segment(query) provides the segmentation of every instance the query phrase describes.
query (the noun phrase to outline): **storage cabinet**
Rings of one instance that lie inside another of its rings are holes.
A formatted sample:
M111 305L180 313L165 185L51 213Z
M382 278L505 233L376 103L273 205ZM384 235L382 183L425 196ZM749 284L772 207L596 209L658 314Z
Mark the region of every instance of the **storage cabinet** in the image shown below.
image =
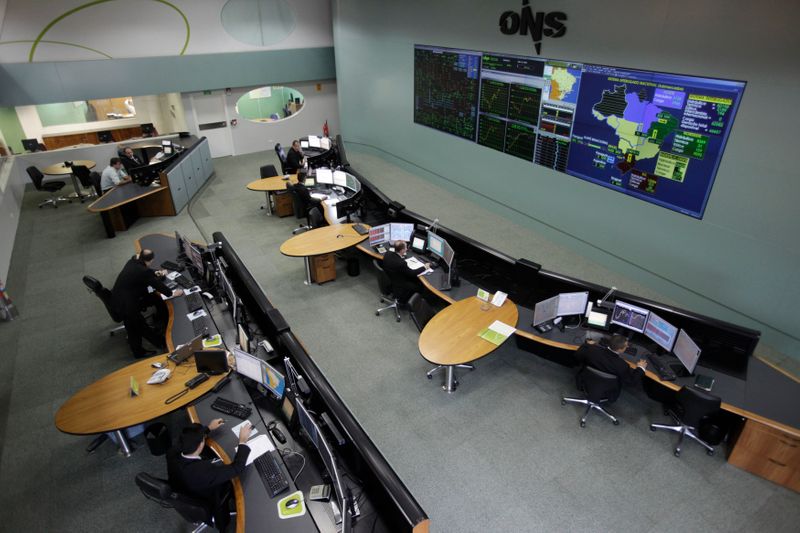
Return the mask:
M753 420L749 419L738 439L728 461L735 466L798 492L800 492L800 437L782 431Z
M310 258L312 281L319 284L336 279L335 260L334 253L314 256Z

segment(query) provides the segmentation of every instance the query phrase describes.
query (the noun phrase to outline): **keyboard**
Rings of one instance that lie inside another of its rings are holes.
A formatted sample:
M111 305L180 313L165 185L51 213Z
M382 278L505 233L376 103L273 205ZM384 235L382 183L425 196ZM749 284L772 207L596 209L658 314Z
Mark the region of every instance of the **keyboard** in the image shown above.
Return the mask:
M366 227L359 223L358 223L353 226L353 229L360 235L364 235L368 233L369 231Z
M180 272L182 270L181 266L176 263L167 260L161 263L161 267L168 270L172 271L176 271Z
M238 418L244 420L248 419L252 413L252 409L246 406L218 396L211 405L211 408L224 414L237 417Z
M208 332L207 322L205 317L200 317L190 322L193 328L194 336L202 335L206 335Z
M673 381L677 378L675 372L656 355L648 353L646 358L649 364L648 366L657 373L660 379L664 381Z
M194 293L189 295L185 296L185 300L187 305L187 309L190 311L194 311L203 308L203 302L202 298L199 293Z
M181 274L174 279L174 281L178 283L182 288L187 289L191 288L196 285L189 279L185 276Z
M289 482L283 474L282 470L279 463L280 459L277 456L278 452L273 450L262 455L255 459L254 463L268 493L273 497L281 493L289 488Z

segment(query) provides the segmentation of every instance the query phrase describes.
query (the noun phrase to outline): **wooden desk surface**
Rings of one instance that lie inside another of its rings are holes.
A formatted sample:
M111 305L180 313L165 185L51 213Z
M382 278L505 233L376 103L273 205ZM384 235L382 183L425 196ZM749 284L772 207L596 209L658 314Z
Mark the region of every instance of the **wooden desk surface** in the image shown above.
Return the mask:
M41 169L41 172L46 175L70 175L72 171L71 167L66 167L63 162L62 163L51 165ZM73 165L85 166L89 169L96 167L96 162L89 160L72 160Z
M314 229L294 236L283 243L280 248L280 252L285 255L295 257L304 257L330 253L351 247L368 238L368 234L360 235L353 229L353 224L337 224Z
M289 180L284 180L282 175L280 176L276 176L255 180L247 184L247 189L252 191L265 192L274 192L286 190L286 184L288 183L297 184L297 174L289 174Z
M97 213L114 209L119 207L127 203L133 202L145 197L159 192L169 188L164 184L156 187L150 186L144 186L130 182L124 184L115 186L94 202L87 207L87 211Z
M137 361L98 380L76 393L60 407L55 417L56 428L66 433L77 434L94 434L117 430L152 420L188 404L207 393L224 375L214 376L172 403L166 405L164 401L185 388L184 383L197 374L192 358L185 362L177 370L174 363L168 362L172 375L166 382L150 386L146 382L156 370L150 365L155 362L165 362L166 358L163 354ZM130 397L130 380L132 376L138 381L141 394L137 397Z
M498 346L479 337L477 333L498 320L515 327L518 320L517 306L508 298L500 308L490 304L487 310L481 310L483 302L476 297L470 297L451 304L432 318L421 332L419 340L419 350L424 358L434 364L449 365L464 364L480 358L494 351Z

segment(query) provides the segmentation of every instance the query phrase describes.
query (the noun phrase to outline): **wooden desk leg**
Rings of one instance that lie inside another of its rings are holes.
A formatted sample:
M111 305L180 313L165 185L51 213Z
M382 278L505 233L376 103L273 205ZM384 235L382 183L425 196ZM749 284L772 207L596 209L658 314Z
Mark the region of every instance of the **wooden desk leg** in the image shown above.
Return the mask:
M131 449L124 434L122 430L118 430L114 432L116 436L118 445L121 451L126 458L130 457L132 453Z
M311 276L310 259L309 255L304 257L304 262L306 275L306 279L304 283L307 285L311 285L312 283Z

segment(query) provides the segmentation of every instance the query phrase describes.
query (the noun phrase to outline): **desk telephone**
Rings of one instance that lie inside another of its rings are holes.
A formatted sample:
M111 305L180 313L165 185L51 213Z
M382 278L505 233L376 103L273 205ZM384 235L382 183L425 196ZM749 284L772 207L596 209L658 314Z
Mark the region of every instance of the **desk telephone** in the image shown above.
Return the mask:
M171 374L171 370L167 368L162 368L153 373L151 377L148 379L147 384L157 384L165 382L169 378Z

